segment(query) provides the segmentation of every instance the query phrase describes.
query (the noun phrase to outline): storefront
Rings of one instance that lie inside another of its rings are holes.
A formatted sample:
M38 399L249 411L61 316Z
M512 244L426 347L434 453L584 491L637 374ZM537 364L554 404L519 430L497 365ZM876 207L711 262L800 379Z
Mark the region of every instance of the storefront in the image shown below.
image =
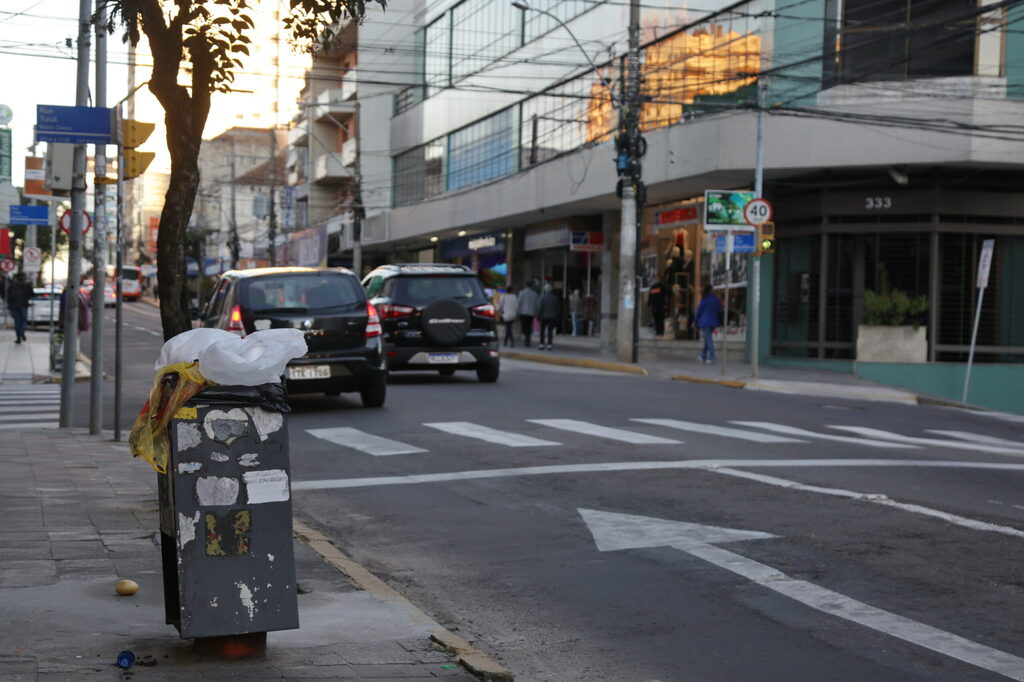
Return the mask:
M560 331L567 334L570 330L570 299L578 291L584 334L599 334L599 303L601 270L600 266L601 254L605 247L599 216L572 216L565 219L528 226L524 232L522 257L517 264L517 283L535 280L551 284L564 301L565 323Z
M505 232L494 232L485 234L461 236L441 242L439 249L439 257L442 262L465 265L478 274L485 288L495 290L503 289L507 286L508 268Z

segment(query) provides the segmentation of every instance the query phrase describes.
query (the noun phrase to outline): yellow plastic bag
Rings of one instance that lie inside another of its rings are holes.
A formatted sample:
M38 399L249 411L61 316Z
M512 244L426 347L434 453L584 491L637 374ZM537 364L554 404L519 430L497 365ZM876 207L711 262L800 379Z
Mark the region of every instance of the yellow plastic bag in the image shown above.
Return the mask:
M204 388L212 384L200 373L197 362L182 362L160 368L157 372L149 398L136 419L129 435L129 445L133 456L140 457L149 462L158 473L166 474L170 451L168 425L180 407Z

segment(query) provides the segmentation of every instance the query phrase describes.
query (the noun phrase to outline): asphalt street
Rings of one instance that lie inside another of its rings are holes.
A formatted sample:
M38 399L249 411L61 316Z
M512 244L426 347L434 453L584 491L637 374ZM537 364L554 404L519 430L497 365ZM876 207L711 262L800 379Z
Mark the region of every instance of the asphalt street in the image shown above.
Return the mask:
M384 409L362 409L357 395L295 397L289 422L295 513L442 623L507 665L520 680L959 680L1024 679L1024 587L1019 573L1024 521L1024 420L943 408L791 396L506 360L498 384L479 384L473 373L393 375ZM130 304L126 308L126 428L146 397L160 340L156 308ZM87 423L87 402L80 401L75 422ZM75 394L87 398L89 385L82 382Z

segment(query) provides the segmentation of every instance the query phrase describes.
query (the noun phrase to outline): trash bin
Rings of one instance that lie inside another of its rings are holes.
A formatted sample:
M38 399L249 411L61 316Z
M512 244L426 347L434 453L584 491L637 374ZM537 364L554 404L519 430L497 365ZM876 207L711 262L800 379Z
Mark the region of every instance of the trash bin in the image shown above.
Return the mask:
M195 395L176 411L169 423L170 455L165 474L158 475L166 619L177 628L183 639L214 638L299 628L293 548L289 458L285 399L278 400L277 410L264 396L284 394L281 385L255 386L210 386Z

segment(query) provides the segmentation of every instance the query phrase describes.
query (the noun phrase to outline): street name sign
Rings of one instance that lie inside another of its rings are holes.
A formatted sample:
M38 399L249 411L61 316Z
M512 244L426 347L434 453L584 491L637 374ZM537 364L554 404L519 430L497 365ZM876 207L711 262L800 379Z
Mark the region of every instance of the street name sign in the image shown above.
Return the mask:
M100 107L62 106L48 105L37 105L37 119L35 129L35 142L82 144L116 144L112 121L112 109Z
M22 205L11 205L9 211L9 223L13 225L39 225L44 226L49 224L49 208L46 206Z
M755 235L751 232L731 232L728 234L721 234L716 237L715 251L721 253L752 253L756 250L755 245ZM729 240L731 236L732 241L731 250L729 247Z

